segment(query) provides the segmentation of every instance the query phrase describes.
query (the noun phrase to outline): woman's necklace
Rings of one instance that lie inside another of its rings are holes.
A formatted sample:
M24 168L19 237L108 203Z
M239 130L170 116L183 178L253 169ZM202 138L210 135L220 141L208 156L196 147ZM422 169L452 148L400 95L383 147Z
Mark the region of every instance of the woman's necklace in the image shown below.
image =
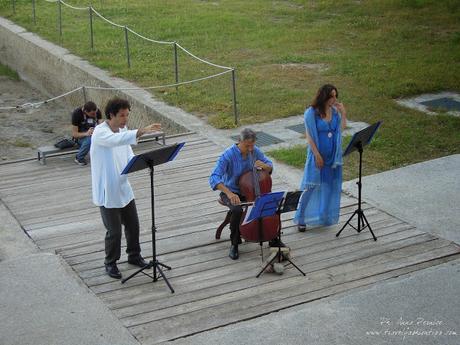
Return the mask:
M328 138L332 138L333 134L333 132L332 134L333 130L331 126L332 122L332 112L331 115L330 121L326 121L326 122L328 126L329 130L328 135L327 133Z
M335 129L332 128L332 121L333 123L332 117L331 119L328 123L329 130L328 134L328 138L332 138L333 137L333 133Z

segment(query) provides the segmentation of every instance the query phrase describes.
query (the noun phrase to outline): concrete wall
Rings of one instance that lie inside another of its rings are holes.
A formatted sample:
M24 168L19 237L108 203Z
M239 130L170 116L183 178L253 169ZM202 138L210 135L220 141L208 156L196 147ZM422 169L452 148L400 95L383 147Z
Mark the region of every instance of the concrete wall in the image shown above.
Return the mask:
M44 40L32 33L6 19L0 17L0 62L8 66L18 72L20 76L34 87L51 96L55 96L84 85L107 87L137 87L122 79L110 77L107 72L95 67L61 47ZM157 121L162 123L166 133L173 134L188 131L185 127L191 118L189 114L185 113L179 109L167 105L154 99L149 92L142 90L117 91L118 96L127 98L132 104L130 119L130 127L135 128ZM115 91L95 90L87 90L87 98L94 101L102 107L110 97L115 95ZM84 101L82 93L63 98L66 103L73 106ZM188 118L188 121L174 120L179 115Z

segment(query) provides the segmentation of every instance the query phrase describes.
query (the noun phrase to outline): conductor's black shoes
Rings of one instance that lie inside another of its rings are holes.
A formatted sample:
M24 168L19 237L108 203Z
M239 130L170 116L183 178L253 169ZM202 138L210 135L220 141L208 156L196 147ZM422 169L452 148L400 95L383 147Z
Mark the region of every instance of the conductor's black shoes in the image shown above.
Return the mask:
M232 260L237 260L239 256L238 250L238 246L234 245L233 245L230 247L229 256Z
M107 274L111 277L117 279L121 279L122 277L122 276L115 262L111 264L105 264L105 269Z
M149 263L141 257L143 256L139 256L133 259L128 259L128 263L132 265L134 265L142 268L148 265Z

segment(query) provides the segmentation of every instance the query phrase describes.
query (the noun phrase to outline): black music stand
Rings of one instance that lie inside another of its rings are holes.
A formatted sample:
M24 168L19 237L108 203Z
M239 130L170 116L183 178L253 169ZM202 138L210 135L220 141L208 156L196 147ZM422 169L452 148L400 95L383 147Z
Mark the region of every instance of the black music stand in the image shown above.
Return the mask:
M359 153L359 175L357 184L358 186L358 207L336 235L337 238L347 225L348 225L354 229L359 233L366 228L368 228L374 240L374 241L378 241L363 211L361 206L362 200L361 195L362 197L362 161L363 147L369 144L382 122L380 121L354 134L351 141L342 155L345 156L357 150ZM357 228L352 225L351 221L356 214L358 217L358 224Z
M159 262L156 257L156 231L155 218L154 195L154 166L160 165L173 160L185 144L186 143L180 143L159 148L133 157L122 172L122 175L149 168L150 172L151 205L152 221L152 226L151 230L152 234L152 246L153 258L148 264L121 281L122 284L134 277L139 273L141 273L153 279L153 282L158 281L157 270L173 294L174 290L164 274L161 267L171 270L171 267ZM143 271L151 268L153 268L153 276Z
M259 219L259 225L262 223L260 219L264 217L271 216L275 214L282 215L280 214L289 212L296 211L302 191L297 191L295 192L286 192L288 193L281 192L282 196L279 201L275 203L269 200L265 201L263 198L264 196L256 200L256 207L259 202L259 207L260 213L254 216ZM278 251L275 257L273 257L257 275L256 277L259 278L263 272L264 273L268 266L272 265L277 258L279 263L281 263L283 256L281 249L282 247L281 234L282 236L281 219L280 221L280 228L278 234ZM284 258L303 275L307 275L287 257Z

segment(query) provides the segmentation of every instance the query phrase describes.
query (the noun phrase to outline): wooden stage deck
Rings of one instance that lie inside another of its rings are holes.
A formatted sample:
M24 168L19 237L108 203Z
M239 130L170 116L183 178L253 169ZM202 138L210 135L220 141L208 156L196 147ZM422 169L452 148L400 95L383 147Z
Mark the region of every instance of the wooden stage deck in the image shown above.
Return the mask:
M0 166L0 197L30 236L42 250L55 251L72 267L76 275L103 301L142 344L154 344L194 334L263 315L276 311L388 279L458 258L460 249L456 244L423 232L385 212L365 204L365 212L378 238L377 243L372 240L369 231L358 234L352 229L345 230L338 239L335 234L339 226L298 233L292 222L292 214L284 215L284 240L292 249L293 260L308 274L305 278L290 266L283 275L266 274L258 279L254 277L262 265L258 244L242 244L240 259L234 262L228 258L228 229L224 230L223 239L219 241L214 240L214 231L227 210L216 203L217 195L208 188L208 176L221 150L217 145L194 134L167 140L168 142L187 141L186 146L175 162L157 168L155 177L156 185L157 245L161 261L174 268L166 273L177 293L171 294L162 280L154 284L147 276L139 275L123 285L105 275L103 267L104 247L104 230L98 210L90 201L90 168L77 168L70 157L49 159L47 167L33 161ZM136 196L141 226L141 239L144 256L151 254L149 187L148 172L134 173L130 178ZM356 200L344 196L342 205L340 223L344 222L355 208ZM136 269L127 264L123 254L119 267L125 276ZM286 190L288 186L279 179L274 179L274 190ZM154 142L136 147L137 152L151 148Z

